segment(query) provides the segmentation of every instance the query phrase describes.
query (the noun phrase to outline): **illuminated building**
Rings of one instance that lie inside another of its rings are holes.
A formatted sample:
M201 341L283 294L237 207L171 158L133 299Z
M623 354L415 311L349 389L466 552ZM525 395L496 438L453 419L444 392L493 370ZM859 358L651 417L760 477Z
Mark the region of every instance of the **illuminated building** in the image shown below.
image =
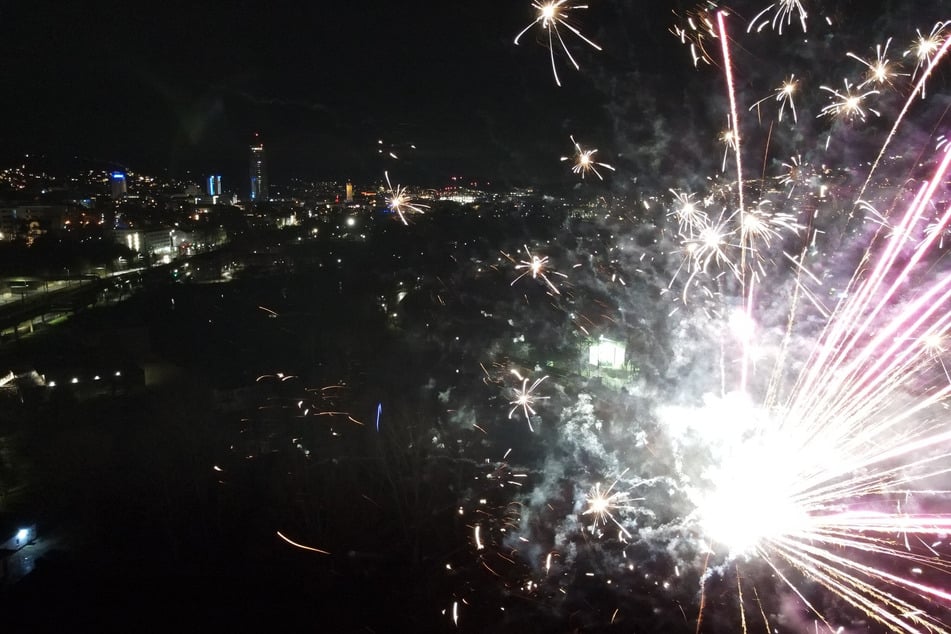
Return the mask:
M345 203L353 203L353 186L351 182L346 182L346 196Z
M212 197L221 195L221 175L212 175L208 177L207 184L207 189L208 195Z
M117 171L110 173L110 181L112 196L114 199L118 199L127 193L127 188L126 175L122 172Z
M143 231L136 229L118 229L113 232L115 241L126 246L130 249L144 255L150 255L157 262L168 263L179 255L183 248L194 241L191 233L180 229L170 228L161 228L148 231Z
M601 368L605 368L613 370L619 370L624 367L626 346L623 343L600 336L598 340L589 347L589 365Z
M253 202L268 201L268 185L266 159L263 144L258 143L250 147L250 200Z

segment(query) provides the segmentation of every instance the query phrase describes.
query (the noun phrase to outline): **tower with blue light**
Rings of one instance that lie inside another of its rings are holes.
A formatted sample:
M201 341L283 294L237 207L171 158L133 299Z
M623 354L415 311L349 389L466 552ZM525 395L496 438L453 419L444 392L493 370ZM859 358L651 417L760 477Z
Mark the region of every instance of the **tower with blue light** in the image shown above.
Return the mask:
M212 197L221 195L221 175L212 175L208 177L207 184L207 189L208 195Z
M127 193L126 173L119 171L114 171L110 173L110 181L112 197L117 200Z
M257 133L255 136L255 143L250 146L250 200L253 202L264 202L268 200L268 183L265 153L263 143L259 142Z

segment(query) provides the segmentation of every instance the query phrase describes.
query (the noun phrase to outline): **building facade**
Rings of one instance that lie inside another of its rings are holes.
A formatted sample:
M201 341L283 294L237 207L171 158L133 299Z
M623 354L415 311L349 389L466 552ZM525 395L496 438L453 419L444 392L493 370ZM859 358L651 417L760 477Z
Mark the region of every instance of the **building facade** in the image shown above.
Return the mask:
M128 193L127 185L126 174L123 172L115 171L110 174L110 178L111 194L114 199L119 199Z
M209 197L219 196L222 194L221 181L221 175L212 175L208 177L207 184L207 192Z
M250 200L253 202L264 202L268 200L268 185L267 168L265 152L263 144L259 143L251 144L250 151Z

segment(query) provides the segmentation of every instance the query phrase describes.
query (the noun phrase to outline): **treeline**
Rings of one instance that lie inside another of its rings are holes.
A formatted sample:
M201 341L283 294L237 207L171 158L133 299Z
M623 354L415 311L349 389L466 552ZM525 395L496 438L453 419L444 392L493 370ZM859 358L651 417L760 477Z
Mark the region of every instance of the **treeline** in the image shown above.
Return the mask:
M83 233L82 237L68 234L47 234L39 237L29 244L23 241L0 242L0 276L18 275L31 275L45 277L65 277L82 275L98 267L109 269L122 257L131 263L137 255L134 251L103 234Z

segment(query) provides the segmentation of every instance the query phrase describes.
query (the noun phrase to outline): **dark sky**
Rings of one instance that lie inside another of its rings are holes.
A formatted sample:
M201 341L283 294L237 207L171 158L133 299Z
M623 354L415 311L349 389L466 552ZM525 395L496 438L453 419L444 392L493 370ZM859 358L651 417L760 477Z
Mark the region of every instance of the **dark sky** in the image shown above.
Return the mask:
M262 133L274 174L342 177L407 172L409 177L439 179L453 173L494 178L505 172L517 180L544 169L560 172L559 155L572 153L567 134L593 138L605 130L602 101L592 76L584 74L601 55L572 36L567 40L583 69L578 73L559 55L558 67L563 87L555 86L547 50L531 30L516 47L512 38L535 17L530 2L465 2L387 3L365 0L330 2L168 2L11 2L0 14L3 31L2 83L7 93L2 105L6 154L47 153L115 161L140 170L163 169L245 173L247 147L254 132ZM581 29L596 41L613 18L609 2L573 12ZM657 2L657 22L644 26L643 34L676 50L677 43L666 32L667 3ZM377 139L395 147L401 163L384 164L377 152Z
M694 6L691 2L656 0L591 0L588 9L572 11L576 26L605 49L599 53L561 29L582 70L574 70L560 51L556 58L562 87L554 83L547 49L538 28L528 32L517 47L513 37L536 17L530 0L380 2L376 0L183 2L37 0L0 4L0 70L3 161L27 152L63 157L80 156L141 171L168 170L177 175L219 173L238 180L246 179L248 145L258 131L268 151L272 181L279 183L290 177L380 179L385 168L402 184L440 184L453 174L517 183L546 182L565 177L567 166L558 159L571 153L570 133L606 162L623 167L615 181L670 169L670 159L692 153L703 159L716 154L715 129L724 125L723 85L717 70L693 69L688 51L667 30L675 22L671 9ZM836 0L822 4L821 16L841 9L874 20L898 14L907 16L897 31L905 35L929 24L915 22L915 6L950 5L950 0ZM767 95L775 86L755 79L763 64L748 64L748 101ZM385 160L378 154L378 138L398 153L399 161ZM740 13L759 11L767 2L742 0ZM814 13L810 35L822 38L823 21ZM705 135L688 144L677 140L696 127ZM826 60L798 60L826 71ZM769 82L785 68L774 67Z

